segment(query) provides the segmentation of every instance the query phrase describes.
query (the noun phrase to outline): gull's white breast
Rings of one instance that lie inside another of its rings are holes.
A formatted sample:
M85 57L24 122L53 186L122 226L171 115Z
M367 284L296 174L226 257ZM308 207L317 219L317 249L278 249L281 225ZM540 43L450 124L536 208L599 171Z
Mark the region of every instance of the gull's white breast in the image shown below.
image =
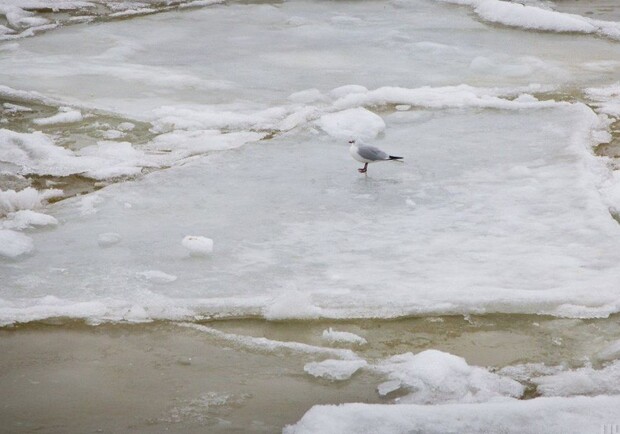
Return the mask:
M369 163L373 161L363 158L359 153L359 152L358 148L356 144L352 144L349 150L352 157L356 160L363 163Z

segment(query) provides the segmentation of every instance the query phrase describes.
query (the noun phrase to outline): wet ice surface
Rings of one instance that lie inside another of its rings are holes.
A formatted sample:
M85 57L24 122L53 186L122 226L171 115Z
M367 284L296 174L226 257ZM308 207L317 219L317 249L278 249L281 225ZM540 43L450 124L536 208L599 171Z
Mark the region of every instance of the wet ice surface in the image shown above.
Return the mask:
M319 4L297 1L278 5L216 5L191 12L174 12L103 24L75 26L21 41L3 51L2 83L16 88L34 90L78 104L89 104L143 118L153 118L152 111L163 105L180 104L223 105L219 110L265 107L276 101L281 103L289 94L311 88L325 91L339 85L356 84L372 88L391 85L410 87L467 83L472 85L493 86L539 83L552 85L590 83L594 80L615 80L619 66L614 42L587 37L571 36L506 29L497 31L473 19L466 8L428 2L409 4L402 2L381 3L371 2Z
M115 185L86 197L63 201L48 209L61 224L56 230L33 233L37 252L15 264L5 264L4 319L11 321L62 315L120 319L132 306L139 306L149 318L173 318L204 314L237 316L263 314L290 291L302 292L305 297L294 297L286 303L328 317L396 316L431 313L503 312L552 313L571 316L605 315L617 310L616 283L620 277L615 241L618 229L597 189L608 171L580 142L589 138L592 119L581 106L529 111L464 110L441 112L415 111L386 115L387 131L375 144L406 158L406 162L371 166L369 176L360 176L346 152L348 144L316 132L293 133L236 151L220 153L128 183ZM214 240L213 254L194 258L180 241L197 233ZM177 280L161 287L135 278L136 274L153 269L178 276ZM118 233L121 241L103 250L96 238L107 232Z
M616 162L593 155L593 146L612 146L619 114L617 25L551 11L552 4L461 1L318 3L295 1L279 4L228 4L65 28L0 44L0 183L0 274L0 323L6 324L69 316L95 324L111 320L139 324L157 319L185 321L260 316L270 321L366 318L460 314L473 324L475 313L542 314L576 318L605 317L618 311L620 178ZM582 395L617 394L617 330L605 330L604 339L589 332L575 338L557 329L579 327L559 320L541 324L544 351L517 358L508 346L530 341L535 334L514 337L503 324L470 339L497 343L498 354L483 358L462 342L425 337L423 331L405 343L399 330L381 347L353 328L327 323L309 341L301 331L275 341L252 329L184 323L183 327L240 350L270 354L295 354L295 367L311 384L332 387L372 376L383 403L476 403L471 407L449 407L455 418L498 411L511 421L533 410L554 415L577 414L561 427L583 427L611 414L617 398L595 400L562 398ZM399 409L342 407L341 427L330 419L333 409L316 407L293 430L356 431L357 412L366 412L375 424L397 419L395 433L423 423L435 424L434 408L403 406ZM201 423L230 403L244 406L248 398L241 391L216 393L206 390L183 398L154 422L172 423L189 418ZM353 135L406 160L370 166L368 176L358 175L346 142ZM15 36L10 28L46 26L40 16L14 11L4 35ZM166 7L165 4L118 5L118 12L130 17L139 8ZM470 429L507 428L491 418ZM538 395L553 397L522 406L517 399ZM86 185L83 196L47 204L80 191L74 184ZM438 331L446 319L428 317Z

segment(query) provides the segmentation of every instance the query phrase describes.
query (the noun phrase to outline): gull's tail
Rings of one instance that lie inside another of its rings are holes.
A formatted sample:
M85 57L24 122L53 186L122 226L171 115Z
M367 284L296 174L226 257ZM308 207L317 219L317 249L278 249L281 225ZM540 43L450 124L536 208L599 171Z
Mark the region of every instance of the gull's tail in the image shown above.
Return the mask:
M389 160L402 160L404 157L395 156L389 155Z

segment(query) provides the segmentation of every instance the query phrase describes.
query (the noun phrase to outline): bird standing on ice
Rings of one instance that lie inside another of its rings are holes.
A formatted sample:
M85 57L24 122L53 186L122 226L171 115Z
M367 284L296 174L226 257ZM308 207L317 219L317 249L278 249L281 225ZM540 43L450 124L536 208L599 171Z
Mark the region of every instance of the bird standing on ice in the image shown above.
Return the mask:
M385 161L402 160L403 157L389 155L383 151L375 147L362 144L357 144L355 139L348 142L351 144L350 153L353 158L358 161L364 163L364 167L359 169L358 172L363 173L367 173L368 164L380 161Z

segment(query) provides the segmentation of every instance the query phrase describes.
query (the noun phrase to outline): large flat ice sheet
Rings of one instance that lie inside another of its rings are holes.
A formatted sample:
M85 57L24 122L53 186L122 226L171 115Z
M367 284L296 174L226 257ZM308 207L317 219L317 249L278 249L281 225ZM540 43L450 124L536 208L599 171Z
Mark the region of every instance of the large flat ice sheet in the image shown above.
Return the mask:
M3 321L26 320L59 315L116 319L174 318L205 314L310 317L388 317L427 313L528 312L582 317L603 316L619 310L620 253L616 247L620 230L598 188L612 176L602 160L592 155L587 147L599 120L586 106L564 104L528 110L465 109L441 111L414 111L385 114L386 130L373 143L392 153L405 156L405 163L382 163L370 167L368 176L360 175L348 153L348 144L309 125L277 138L210 155L138 180L112 186L86 197L64 201L49 208L61 224L55 229L30 232L36 250L18 262L3 262L4 289L0 315ZM181 242L186 235L205 236L215 241L212 255L192 258ZM144 279L147 271L161 271L178 279Z
M618 412L620 396L600 396L596 397L555 398L539 398L531 400L476 404L457 404L428 406L414 405L386 405L346 404L338 406L315 406L296 424L285 428L284 433L289 434L320 433L325 434L344 434L383 433L387 434L408 433L505 433L534 434L542 433L557 434L610 433L616 432L619 423Z

